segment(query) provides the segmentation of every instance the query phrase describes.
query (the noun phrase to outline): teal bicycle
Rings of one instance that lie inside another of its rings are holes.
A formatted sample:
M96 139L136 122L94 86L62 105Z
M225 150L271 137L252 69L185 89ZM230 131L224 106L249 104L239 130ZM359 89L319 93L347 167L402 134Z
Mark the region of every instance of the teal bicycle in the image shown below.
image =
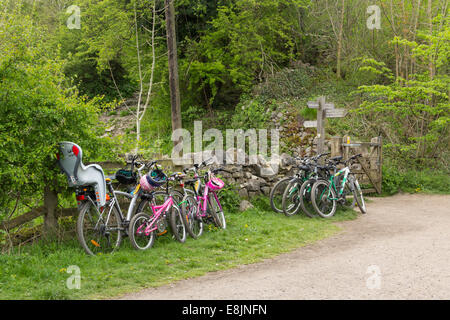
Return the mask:
M350 169L350 164L363 155L359 154L351 157L344 162L345 166L344 168L339 170L329 177L329 180L317 180L314 184L311 190L311 196L312 204L317 214L324 218L330 218L335 214L338 203L346 205L345 204L348 199L348 194L350 191L360 210L364 214L367 212L362 191L358 181Z
M310 217L314 217L314 210L309 210L303 205L302 207L302 200L305 200L305 191L301 192L301 186L307 181L315 181L316 179L311 178L317 178L321 174L318 164L319 159L323 157L328 155L330 153L323 153L311 158L303 159L301 167L299 166L300 171L293 177L288 181L288 184L283 193L282 200L282 212L288 217L298 213L299 209L302 208L302 210L306 215Z

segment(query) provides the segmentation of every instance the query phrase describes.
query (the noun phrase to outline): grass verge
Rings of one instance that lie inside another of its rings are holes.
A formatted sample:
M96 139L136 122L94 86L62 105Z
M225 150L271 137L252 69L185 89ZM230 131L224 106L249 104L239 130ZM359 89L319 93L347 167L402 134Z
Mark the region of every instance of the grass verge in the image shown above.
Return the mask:
M85 255L76 240L59 243L41 243L26 247L19 252L8 255L0 255L0 299L94 299L109 298L146 288L159 286L183 279L199 276L209 272L231 268L238 265L254 263L300 247L335 234L340 229L332 222L353 219L357 216L356 211L338 211L334 218L328 220L307 218L303 215L298 215L288 218L270 211L267 201L257 200L256 207L243 213L231 213L227 215L227 230L219 230L207 227L203 236L197 240L189 239L183 244L177 243L168 236L162 236L156 240L153 248L144 252L134 251L126 237L119 251L112 254L92 257ZM67 289L66 281L72 274L67 274L67 268L72 265L79 266L81 274L81 289Z

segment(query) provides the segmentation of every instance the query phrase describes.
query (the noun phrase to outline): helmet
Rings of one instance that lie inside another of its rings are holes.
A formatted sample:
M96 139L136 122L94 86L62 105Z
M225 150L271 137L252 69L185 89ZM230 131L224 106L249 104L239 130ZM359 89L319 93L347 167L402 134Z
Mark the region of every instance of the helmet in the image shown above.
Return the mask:
M222 180L218 178L211 174L210 179L207 184L210 189L214 190L218 190L222 189L225 185L225 184Z
M153 170L149 173L145 175L140 179L140 183L141 187L144 191L152 191L152 190L161 186L165 184L167 180L167 177L162 170L156 169L154 170Z

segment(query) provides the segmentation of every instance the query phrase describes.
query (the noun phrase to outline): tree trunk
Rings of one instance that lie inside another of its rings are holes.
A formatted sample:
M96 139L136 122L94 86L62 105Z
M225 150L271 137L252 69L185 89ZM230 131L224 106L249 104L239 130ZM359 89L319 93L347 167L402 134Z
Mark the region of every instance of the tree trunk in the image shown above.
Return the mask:
M46 238L56 235L58 225L56 212L58 201L58 197L56 191L52 187L56 183L46 183L46 187L44 189L44 217L43 232L43 236Z
M179 84L177 54L177 48L175 24L175 17L174 0L165 0L166 12L166 24L167 40L168 50L169 72L169 79L170 93L171 107L172 129L174 131L182 128L181 115L181 108L179 86ZM183 141L181 137L178 141L174 141L174 147Z
M338 42L337 55L337 59L336 74L338 79L342 78L341 77L341 56L343 37L344 15L345 17L345 0L342 0L342 7L340 23L339 30Z

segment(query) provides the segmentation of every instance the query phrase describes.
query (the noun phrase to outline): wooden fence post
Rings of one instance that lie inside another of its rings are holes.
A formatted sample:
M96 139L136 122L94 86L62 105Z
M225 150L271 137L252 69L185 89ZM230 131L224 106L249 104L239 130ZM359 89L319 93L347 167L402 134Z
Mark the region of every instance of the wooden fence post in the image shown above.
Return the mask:
M325 96L324 98L323 96L319 98L319 104L317 112L317 135L318 139L317 144L317 154L320 154L324 152L324 148L325 130L324 125L325 127L324 120L325 110L324 112L325 104Z
M47 237L55 235L57 231L58 222L56 214L56 211L58 203L58 197L57 193L53 188L54 185L56 185L56 181L54 180L51 182L46 182L46 185L44 189L44 216L43 233L44 237Z
M342 143L342 137L338 137L334 136L336 137L332 137L331 142L331 157L340 156L342 155L342 149L341 151Z

